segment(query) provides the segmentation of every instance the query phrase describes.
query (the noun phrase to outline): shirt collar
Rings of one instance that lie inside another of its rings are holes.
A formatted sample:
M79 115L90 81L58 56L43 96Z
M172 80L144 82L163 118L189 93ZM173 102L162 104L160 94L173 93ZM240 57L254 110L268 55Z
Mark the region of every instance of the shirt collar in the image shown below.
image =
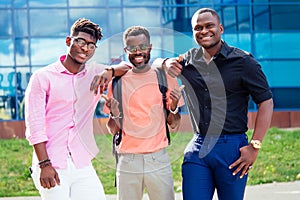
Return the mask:
M56 70L61 73L74 74L70 72L64 67L65 66L61 63L66 59L66 55L62 55L59 60L57 65L56 66ZM83 70L76 74L85 74L86 72L86 68L83 69Z

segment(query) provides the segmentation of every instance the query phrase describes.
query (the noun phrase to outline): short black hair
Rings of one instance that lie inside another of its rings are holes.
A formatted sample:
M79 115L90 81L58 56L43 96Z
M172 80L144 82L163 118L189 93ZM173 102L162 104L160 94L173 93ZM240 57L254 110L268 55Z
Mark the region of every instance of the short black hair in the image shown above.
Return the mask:
M212 14L213 16L217 17L219 24L220 22L220 17L218 13L213 9L209 8L202 8L198 10L194 13L194 14L192 18L193 19L194 17L198 17L198 15L208 12Z
M128 37L131 36L136 36L142 34L144 34L150 43L150 34L148 30L144 27L140 26L133 26L126 29L126 30L123 35L123 40L124 44L125 44Z
M79 18L77 21L76 20L72 26L70 31L72 36L77 36L79 32L84 32L89 34L96 38L97 40L101 40L102 36L103 38L102 31L102 30L99 25L94 23L88 19L83 18Z

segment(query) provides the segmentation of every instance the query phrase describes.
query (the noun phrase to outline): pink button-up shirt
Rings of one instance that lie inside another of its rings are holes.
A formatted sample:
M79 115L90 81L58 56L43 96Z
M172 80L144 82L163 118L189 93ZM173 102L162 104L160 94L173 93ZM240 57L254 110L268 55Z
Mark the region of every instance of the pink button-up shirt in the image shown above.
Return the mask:
M94 76L104 70L105 66L94 63L86 65L85 69L77 74L72 74L62 65L61 61L65 59L64 55L58 61L36 71L30 79L25 95L25 103L26 137L31 145L46 141L46 146L48 155L54 168L67 168L67 157L70 152L73 161L76 167L81 168L90 164L91 159L99 152L94 138L93 129L93 119L96 106L100 98L99 94L95 96L89 89ZM38 163L35 153L33 159L33 165Z

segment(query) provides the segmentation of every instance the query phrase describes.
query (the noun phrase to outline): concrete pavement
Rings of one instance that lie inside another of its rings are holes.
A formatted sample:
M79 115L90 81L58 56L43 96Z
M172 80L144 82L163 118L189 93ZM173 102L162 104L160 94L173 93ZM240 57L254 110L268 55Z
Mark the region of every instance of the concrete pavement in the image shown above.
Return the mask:
M300 198L300 181L294 181L296 182L276 183L266 184L251 186L247 186L246 189L245 196L245 200L299 200ZM0 198L0 200L41 200L41 198L39 197L3 197L5 198ZM116 199L116 195L107 195L107 200L114 200ZM176 193L176 200L182 200L182 198L181 193ZM148 196L146 195L145 194L143 200L149 200ZM213 200L217 200L217 196L214 196Z

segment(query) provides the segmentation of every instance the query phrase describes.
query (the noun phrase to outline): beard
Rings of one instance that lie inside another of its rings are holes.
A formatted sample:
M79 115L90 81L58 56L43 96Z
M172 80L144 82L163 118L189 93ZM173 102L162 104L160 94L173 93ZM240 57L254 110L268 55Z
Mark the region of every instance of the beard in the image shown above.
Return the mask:
M130 62L134 65L134 67L138 69L142 69L146 67L150 60L150 53L145 53L147 54L141 53L143 54L139 54L133 55L133 56L129 58ZM135 61L135 57L141 57L141 55L144 59L144 62L141 64L136 64Z

